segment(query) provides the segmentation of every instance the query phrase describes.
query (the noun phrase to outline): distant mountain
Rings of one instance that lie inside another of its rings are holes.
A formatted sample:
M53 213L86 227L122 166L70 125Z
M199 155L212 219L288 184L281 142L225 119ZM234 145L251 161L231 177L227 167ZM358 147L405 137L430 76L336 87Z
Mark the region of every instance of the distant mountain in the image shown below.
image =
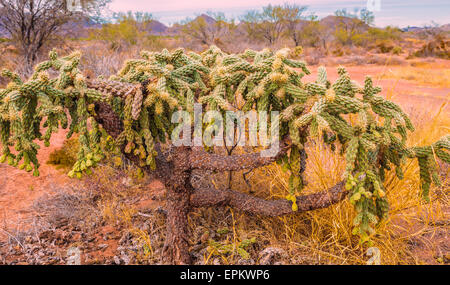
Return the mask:
M330 16L325 17L320 20L320 24L330 29L331 28L333 29L339 25L342 24L347 25L345 26L353 25L357 26L359 30L364 31L366 31L369 27L369 25L368 25L359 19L340 16L328 15Z
M158 35L164 34L167 32L168 28L166 25L156 20L153 20L148 26L147 28L151 34Z
M212 25L210 24L215 24L216 22L216 20L210 16L205 14L201 14L201 15L195 18L194 21L199 19L202 18L204 19L207 24Z
M435 30L433 29L440 30L446 32L450 32L450 24L446 24L438 27L425 27L409 26L401 29L402 31L409 32L419 32L429 30Z
M0 26L0 38L4 38L9 37L9 32L8 34L7 30ZM0 9L0 21L2 18L3 12L1 8Z
M61 28L59 32L59 34L70 37L71 38L77 38L88 37L89 35L89 30L94 29L98 29L102 27L102 25L94 21L88 17L78 20L70 21L64 24Z
M448 32L450 32L450 24L446 24L444 25L443 25L440 27L443 31Z
M400 29L405 32L409 32L420 31L424 29L423 27L411 26L409 26L405 28Z
M181 34L183 27L187 24L181 24L177 23L167 28L164 34L172 36ZM191 21L197 21L201 19L205 21L207 25L212 25L216 23L216 20L213 18L205 14L200 14L202 15L198 16L194 19Z
M9 33L4 29L1 27L0 28L0 38L7 38Z
M165 35L175 36L176 35L180 34L182 30L183 26L183 25L177 23L175 24L174 24L166 30Z

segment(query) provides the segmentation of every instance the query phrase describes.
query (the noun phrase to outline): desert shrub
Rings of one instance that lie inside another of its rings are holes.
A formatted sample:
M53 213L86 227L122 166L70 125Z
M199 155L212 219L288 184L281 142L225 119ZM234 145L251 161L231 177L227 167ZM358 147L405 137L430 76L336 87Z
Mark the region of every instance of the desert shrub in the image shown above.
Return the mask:
M352 39L355 34L355 31L349 31L341 27L337 27L334 34L336 42L342 45L349 45L353 43Z
M142 21L137 21L133 15L122 15L117 21L117 23L108 23L103 25L101 29L91 31L89 39L94 40L100 40L108 42L110 44L110 48L114 50L124 49L130 46L138 45L157 48L161 45L159 36L149 34L148 29L151 19L147 19Z
M291 55L294 58L298 58L302 56L304 51L302 46L297 46L292 50Z
M325 37L327 36L326 31L327 28L318 21L315 17L311 17L308 23L301 28L301 36L300 40L302 45L305 47L320 47L325 41Z
M396 46L392 49L392 53L396 55L400 55L402 52L402 48L400 46Z
M352 36L351 40L355 46L363 47L367 46L371 39L370 38L367 33L357 33Z
M339 47L335 48L333 51L332 49L332 54L335 56L340 57L344 55L345 53L342 47Z
M380 53L387 53L391 52L394 48L394 46L391 41L380 40L382 41L378 41L376 45L377 48Z
M445 36L440 35L436 35L432 40L422 46L418 51L414 52L413 56L422 57L436 57L446 59L450 59L450 41L445 38Z
M50 153L47 163L54 165L58 168L72 168L77 160L77 150L79 147L79 143L77 138L73 137L64 141L63 146L59 149L57 149Z
M401 38L401 30L397 28L390 26L385 27L387 28L372 28L374 27L369 28L367 32L370 38L374 40L389 40L393 41L398 40Z

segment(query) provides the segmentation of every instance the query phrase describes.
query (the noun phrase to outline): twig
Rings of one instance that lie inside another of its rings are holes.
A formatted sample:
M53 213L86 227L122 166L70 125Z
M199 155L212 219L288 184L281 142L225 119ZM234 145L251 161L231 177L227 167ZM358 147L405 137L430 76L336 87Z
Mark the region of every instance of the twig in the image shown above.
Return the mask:
M10 237L16 240L18 244L22 247L23 250L25 250L25 248L19 240L11 234L5 230L1 229L0 230L6 234Z

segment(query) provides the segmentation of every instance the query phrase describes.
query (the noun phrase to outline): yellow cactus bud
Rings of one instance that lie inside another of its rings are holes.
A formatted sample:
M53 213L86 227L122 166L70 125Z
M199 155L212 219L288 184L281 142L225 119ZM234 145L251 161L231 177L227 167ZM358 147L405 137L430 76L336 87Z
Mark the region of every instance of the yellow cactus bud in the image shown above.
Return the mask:
M273 63L272 65L273 69L277 69L281 68L282 64L282 60L280 58L276 58Z
M164 111L163 105L162 104L159 100L157 103L156 101L155 108L155 112L157 115L161 115Z
M271 82L272 81L276 83L284 83L288 80L288 76L286 74L278 73L280 72L275 72L270 75Z
M122 161L121 157L117 156L115 156L113 162L114 160L114 164L116 167L120 167L122 165Z
M12 89L17 88L17 84L14 82L9 82L6 87L8 89Z
M280 88L275 94L276 97L280 99L283 99L285 96L286 92L284 88Z
M263 86L261 85L259 85L256 90L256 94L258 98L259 97L263 95L265 91Z
M85 79L85 77L81 74L80 73L76 75L75 78L75 84L79 85L83 83Z
M336 95L334 89L328 89L327 91L326 89L325 97L327 102L333 102L335 99Z
M44 82L47 82L49 80L49 76L47 72L43 72L39 73L39 79Z
M290 53L290 49L288 48L284 48L276 52L275 57L276 55L276 58L280 59L284 59L288 57Z

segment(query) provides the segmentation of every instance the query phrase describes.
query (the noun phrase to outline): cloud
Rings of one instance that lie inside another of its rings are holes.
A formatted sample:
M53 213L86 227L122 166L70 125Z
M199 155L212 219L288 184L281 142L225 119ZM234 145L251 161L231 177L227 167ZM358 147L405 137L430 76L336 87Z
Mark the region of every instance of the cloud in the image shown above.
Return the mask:
M194 17L202 13L209 11L219 11L224 12L227 17L237 19L248 10L254 9L258 9L269 4L277 4L292 3L309 6L308 13L313 12L320 17L331 15L338 9L345 8L352 12L354 7L362 8L366 7L367 0L244 0L227 0L223 1L211 0L113 0L109 7L111 11L139 11L150 12L160 21L166 24L172 24L188 17ZM406 1L394 0L381 0L381 11L375 13L375 24L378 26L395 25L399 26L418 25L429 23L433 20L442 24L448 23L448 16L450 13L450 5L448 5L448 0L410 0Z
M163 0L165 1L157 0L113 0L109 8L114 11L126 11L130 10L135 11L161 12L172 11L199 9L218 9L244 7L242 8L251 7L258 7L270 4L274 4L295 3L301 5L307 5L336 4L338 3L354 5L364 5L365 1L357 0L334 1L328 0L306 0L302 1L282 0L244 0L246 1L238 0L217 1L207 0Z

